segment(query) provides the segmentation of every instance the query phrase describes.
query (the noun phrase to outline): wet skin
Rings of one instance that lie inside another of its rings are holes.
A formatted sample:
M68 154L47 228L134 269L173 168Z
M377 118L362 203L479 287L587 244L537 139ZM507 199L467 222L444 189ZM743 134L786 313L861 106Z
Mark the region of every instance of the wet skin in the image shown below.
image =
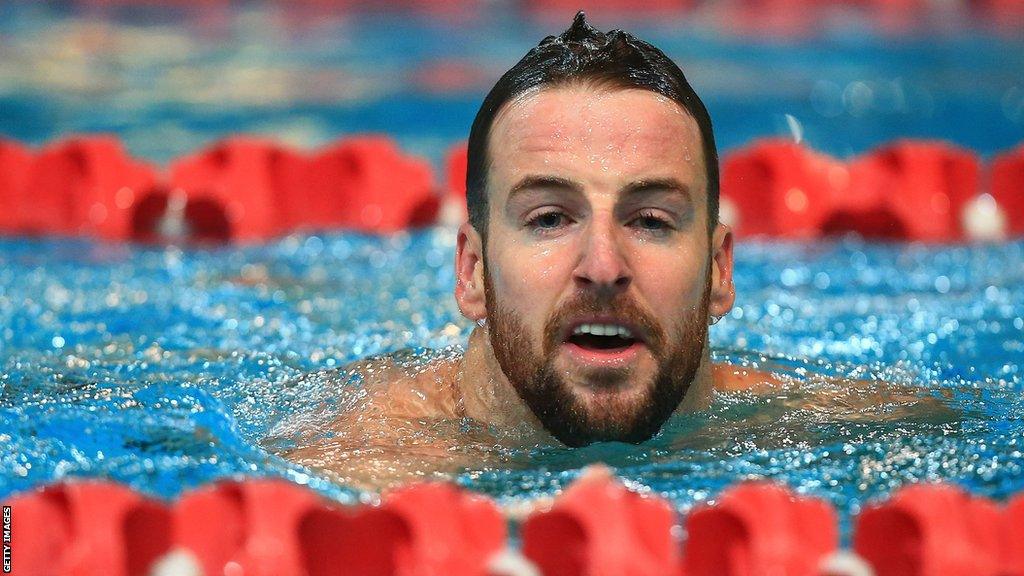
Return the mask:
M529 465L521 459L534 447L556 447L562 445L547 432L514 392L494 385L476 386L470 375L486 369L486 337L482 330L475 330L464 355L408 364L385 356L362 361L326 377L332 383L351 373L362 376L360 388L368 393L342 413L329 426L330 437L323 437L321 428L305 430L301 438L290 438L304 445L281 455L294 462L320 471L342 484L375 491L422 479L444 479L464 470ZM722 364L708 364L712 389L723 392L742 391L767 392L784 387L776 374L751 368ZM490 421L479 416L481 410L489 411ZM679 406L678 412L689 412L691 407ZM513 461L501 452L511 450Z
M347 481L376 483L417 466L400 446L409 429L399 423L431 419L467 419L514 431L519 442L559 444L522 396L523 381L511 381L496 354L492 324L498 307L516 322L518 355L544 361L558 378L567 402L602 430L599 440L611 440L650 400L656 377L671 349L690 358L687 381L677 381L678 397L668 411L689 411L708 405L713 389L735 390L773 381L770 375L727 366L712 366L706 342L709 319L728 313L734 302L732 234L726 225L708 226L707 179L698 128L692 117L675 102L647 90L571 85L528 93L504 105L492 127L489 144L489 216L486 242L468 222L458 230L455 296L463 316L477 323L463 357L435 361L413 369L395 367L386 360L369 361L355 368L364 372L369 393L359 407L341 416L332 427L347 440L324 442L289 452L288 459L333 471ZM631 337L621 346L597 347L571 334L577 327L596 324L627 326ZM601 311L558 314L582 297L590 298ZM441 456L452 446L442 440L416 449L422 454ZM647 323L632 322L615 304L624 302Z
M530 93L508 103L496 117L490 136L488 183L489 211L487 241L468 223L459 230L456 261L456 297L462 313L471 320L486 321L485 362L473 379L491 381L496 389L517 391L545 427L566 444L575 445L594 440L636 440L638 423L655 405L673 410L665 403L693 407L706 402L711 386L706 339L709 318L726 314L733 304L732 234L724 224L709 228L706 174L698 127L692 117L673 101L646 90L572 85ZM574 336L574 330L596 324L627 329L632 337L622 346L608 348ZM576 436L559 424L577 415ZM546 402L557 402L566 408L545 416ZM543 368L550 383L530 382ZM494 412L483 406L477 412L482 418Z

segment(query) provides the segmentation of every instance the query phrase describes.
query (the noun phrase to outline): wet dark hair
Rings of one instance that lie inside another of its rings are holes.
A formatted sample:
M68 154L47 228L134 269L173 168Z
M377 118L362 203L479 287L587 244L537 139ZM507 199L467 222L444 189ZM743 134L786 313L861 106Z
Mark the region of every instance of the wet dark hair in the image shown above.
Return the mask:
M577 13L570 27L559 36L549 36L542 41L501 77L485 98L474 120L468 142L467 203L470 222L484 239L487 233L488 201L486 186L489 165L488 142L491 127L498 112L507 102L532 89L584 83L610 88L636 88L650 90L675 101L695 119L700 131L707 178L708 224L709 233L713 231L718 220L719 174L718 157L710 117L703 103L689 84L680 68L659 49L618 29L603 33L590 26L582 11Z

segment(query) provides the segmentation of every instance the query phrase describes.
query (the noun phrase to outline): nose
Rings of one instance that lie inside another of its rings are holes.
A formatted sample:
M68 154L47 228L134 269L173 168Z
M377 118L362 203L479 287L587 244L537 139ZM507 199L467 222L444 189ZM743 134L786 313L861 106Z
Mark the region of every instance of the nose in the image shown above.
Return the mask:
M578 264L574 271L574 280L583 288L609 291L613 294L624 291L630 285L633 275L624 252L623 239L612 218L594 218L588 227L583 240Z

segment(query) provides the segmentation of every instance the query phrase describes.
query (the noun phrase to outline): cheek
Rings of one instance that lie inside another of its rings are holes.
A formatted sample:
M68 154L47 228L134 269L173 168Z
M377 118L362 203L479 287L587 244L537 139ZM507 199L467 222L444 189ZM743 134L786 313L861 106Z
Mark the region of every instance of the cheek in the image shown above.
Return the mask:
M568 257L565 247L548 245L542 247L509 243L489 251L489 261L488 268L497 297L500 298L504 307L520 311L521 316L544 318L549 313L563 291L567 281L571 280L572 260Z
M634 284L646 302L659 317L670 318L679 314L680 310L689 309L699 304L707 279L706 262L693 251L676 249L667 251L648 251L638 256L635 268Z

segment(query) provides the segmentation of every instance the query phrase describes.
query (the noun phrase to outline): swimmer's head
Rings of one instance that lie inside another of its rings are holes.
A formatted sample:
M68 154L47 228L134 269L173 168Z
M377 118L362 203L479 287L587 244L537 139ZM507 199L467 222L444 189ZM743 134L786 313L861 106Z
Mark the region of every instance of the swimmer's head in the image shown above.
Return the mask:
M718 220L719 176L718 158L710 117L702 101L689 84L680 68L659 49L619 29L603 33L590 26L582 11L577 14L569 28L560 35L547 37L501 77L485 98L474 120L468 142L467 205L470 222L486 241L488 222L488 203L487 184L490 161L488 148L491 129L497 115L510 102L524 95L539 90L580 83L595 88L649 90L672 100L693 117L700 132L707 186L708 232L712 233Z
M470 221L460 228L456 249L456 297L462 314L472 321L486 320L481 329L494 362L489 364L490 378L507 381L544 427L560 441L573 447L599 441L640 442L652 436L681 404L699 405L710 393L708 324L732 308L732 232L717 220L718 161L707 113L678 68L658 50L620 31L599 33L579 15L566 33L544 40L498 82L486 99L473 127L469 143L468 194Z

